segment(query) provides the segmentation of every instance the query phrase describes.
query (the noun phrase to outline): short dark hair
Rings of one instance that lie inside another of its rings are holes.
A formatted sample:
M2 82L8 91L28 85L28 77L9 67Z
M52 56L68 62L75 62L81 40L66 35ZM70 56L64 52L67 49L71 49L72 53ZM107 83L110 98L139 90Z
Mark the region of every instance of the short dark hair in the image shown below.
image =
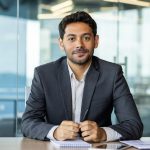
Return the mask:
M82 22L88 24L91 28L94 35L95 37L97 33L97 25L93 18L87 13L83 11L78 11L69 15L65 16L59 24L59 34L61 39L63 39L65 33L65 29L68 24L78 22Z

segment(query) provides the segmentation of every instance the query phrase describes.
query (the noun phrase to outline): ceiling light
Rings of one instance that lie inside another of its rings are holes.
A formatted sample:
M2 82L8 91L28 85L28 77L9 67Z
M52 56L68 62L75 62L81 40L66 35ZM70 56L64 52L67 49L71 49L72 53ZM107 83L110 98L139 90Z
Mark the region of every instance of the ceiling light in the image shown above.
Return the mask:
M58 11L63 8L73 5L73 4L72 0L68 0L62 3L60 3L56 5L51 7L51 11L54 11L52 12L57 11Z
M69 6L64 8L63 8L58 11L51 13L54 15L58 15L69 12L73 9L73 6Z

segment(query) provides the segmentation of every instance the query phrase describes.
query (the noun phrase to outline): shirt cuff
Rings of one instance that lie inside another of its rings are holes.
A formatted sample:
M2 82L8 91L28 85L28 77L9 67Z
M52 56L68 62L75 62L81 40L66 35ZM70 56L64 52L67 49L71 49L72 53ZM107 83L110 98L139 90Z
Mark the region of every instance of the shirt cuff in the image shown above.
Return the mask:
M100 127L103 128L105 130L107 138L106 142L107 140L107 142L112 141L119 140L120 138L121 136L122 138L121 134L120 134L114 130L108 127Z
M58 126L55 126L51 128L47 135L47 138L51 140L56 140L53 135L55 130Z

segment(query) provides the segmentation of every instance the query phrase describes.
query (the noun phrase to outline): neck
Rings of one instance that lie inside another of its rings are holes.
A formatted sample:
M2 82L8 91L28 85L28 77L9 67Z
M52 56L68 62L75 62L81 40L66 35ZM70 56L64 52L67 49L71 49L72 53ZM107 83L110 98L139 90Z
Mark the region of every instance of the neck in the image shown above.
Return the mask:
M81 65L72 63L71 61L67 60L70 67L75 75L77 80L81 80L83 77L84 72L85 72L91 63L92 60L91 59L88 63Z

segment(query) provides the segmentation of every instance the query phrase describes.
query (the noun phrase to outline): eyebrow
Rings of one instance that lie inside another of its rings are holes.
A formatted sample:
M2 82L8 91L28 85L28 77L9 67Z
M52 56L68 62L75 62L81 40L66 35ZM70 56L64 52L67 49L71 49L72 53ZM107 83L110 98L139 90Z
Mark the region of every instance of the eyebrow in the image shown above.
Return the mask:
M68 34L67 37L72 36L77 36L74 34Z
M83 34L82 35L82 36L89 35L91 36L93 34L89 33L85 33ZM76 36L76 34L68 34L67 37L72 36Z

